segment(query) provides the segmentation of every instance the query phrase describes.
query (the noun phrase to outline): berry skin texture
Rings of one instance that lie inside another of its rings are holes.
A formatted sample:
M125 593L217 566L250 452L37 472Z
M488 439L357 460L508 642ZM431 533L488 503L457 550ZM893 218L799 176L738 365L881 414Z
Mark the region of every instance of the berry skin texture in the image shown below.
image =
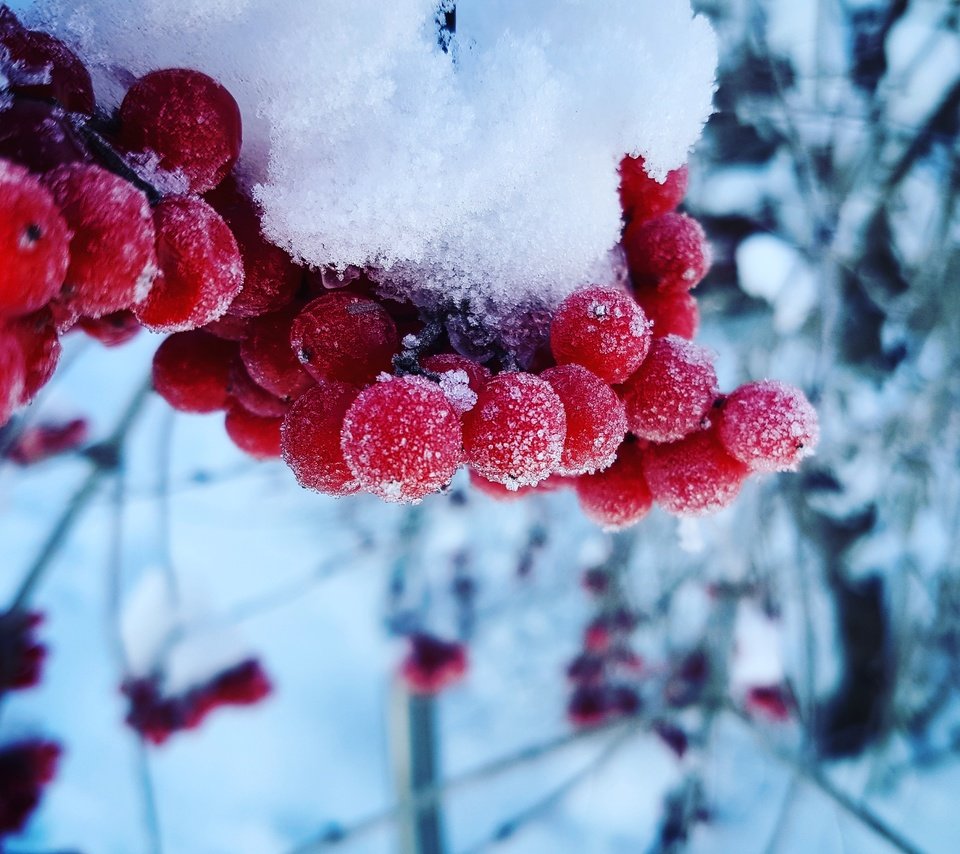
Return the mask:
M161 343L153 358L153 384L156 391L175 409L189 413L208 413L223 409L227 404L231 361L236 357L236 344L224 341L199 330L173 334Z
M252 380L237 352L236 356L232 359L229 371L228 390L228 395L231 400L251 413L264 417L283 417L289 409L289 402L273 395L264 389Z
M710 265L710 252L703 229L697 221L683 213L669 213L648 222L631 222L624 232L623 243L631 276L636 288L653 287L665 292L684 292L693 288L705 277Z
M221 317L243 286L243 264L235 238L226 223L208 204L199 198L181 196L166 198L158 204L154 211L159 273L147 298L133 309L141 323L154 331L171 332L195 329Z
M242 138L240 110L232 95L217 81L205 74L191 69L166 69L149 73L137 81L126 94L120 108L120 143L125 150L133 154L155 153L158 157L160 169L173 173L181 173L188 181L191 192L203 193L214 189L230 172L240 153Z
M462 459L463 438L459 417L439 386L421 377L404 376L377 383L363 390L346 413L341 440L343 454L348 466L364 490L389 502L414 502L447 486Z
M155 233L150 207L145 194L125 180L97 166L82 164L73 164L58 168L44 177L44 183L50 190L73 234L69 250L70 261L59 300L79 315L95 318L128 308L146 297L156 275Z
M326 379L298 398L285 417L281 430L282 457L293 472L301 486L328 495L343 496L358 492L360 485L344 458L341 442L341 436L345 415L360 392L356 387Z
M683 516L704 514L714 512L731 503L737 495L748 472L746 467L727 453L711 429L696 432L677 442L650 446L645 453L644 470L653 499L669 513Z
M570 294L559 306L552 320L550 331L551 349L558 364L580 364L608 383L621 383L638 368L646 356L651 342L651 326L642 309L627 293L611 287L595 286Z
M290 337L291 346L308 372L316 379L330 379L356 385L371 383L381 372L389 372L393 356L399 350L399 337L393 320L382 306L376 301L345 292L331 292L310 301L293 321Z
M297 358L290 343L291 323L299 311L299 306L256 318L249 322L247 337L241 343L241 357L250 376L261 387L282 399L293 400L314 385L314 380L305 370Z
M630 221L644 222L675 210L686 194L688 183L688 168L684 166L669 172L663 184L651 178L646 171L643 157L627 157L621 161L619 169L621 181L619 190L622 210L626 219Z
M68 267L70 233L52 195L23 167L5 160L0 160L0 317L27 314L42 307L59 291Z
M401 675L411 692L422 694L435 694L462 679L468 669L468 660L466 650L462 644L444 641L424 633L418 633L409 637L410 649L401 666Z
M638 522L650 511L653 501L644 473L643 464L643 454L639 442L627 441L621 445L615 461L609 468L595 474L585 475L576 480L575 488L582 511L591 520L606 530L616 530L628 527Z
M249 412L241 406L235 404L226 411L225 426L227 435L239 449L258 460L274 459L281 457L281 430L282 418L260 416Z
M9 334L18 344L24 359L24 387L18 405L22 406L31 402L39 391L53 376L61 355L61 346L53 315L49 308L44 308L39 311L7 321L5 326L0 320L0 338Z
M627 431L627 422L624 406L611 387L593 373L578 365L563 365L545 370L540 376L550 384L563 403L566 419L566 437L558 470L559 474L573 476L603 470L611 465Z
M464 415L464 447L468 463L483 477L513 489L519 486L533 486L545 479L557 469L562 456L566 434L566 417L561 399L546 380L526 373L512 372L499 375L490 380L478 396L477 404Z
M819 425L816 411L801 390L779 381L765 380L745 384L735 390L722 403L718 431L719 438L729 453L754 471L767 472L796 470L802 459L812 453L819 439Z
M0 426L5 425L13 413L18 407L24 393L25 377L24 358L18 343L13 337L0 333Z
M711 351L677 336L668 336L654 340L649 353L641 368L623 385L622 390L630 432L641 438L660 443L675 441L700 428L718 393L717 381Z
M643 288L636 293L636 298L653 325L653 338L675 335L691 340L695 337L700 325L700 314L696 300L689 292L664 293L655 289Z

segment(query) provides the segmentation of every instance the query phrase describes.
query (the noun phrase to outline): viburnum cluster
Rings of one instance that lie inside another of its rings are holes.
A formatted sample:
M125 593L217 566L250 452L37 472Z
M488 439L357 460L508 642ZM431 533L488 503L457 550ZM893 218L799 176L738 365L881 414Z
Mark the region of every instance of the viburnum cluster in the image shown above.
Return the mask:
M122 691L131 704L125 721L147 741L156 745L164 744L175 733L198 728L210 713L220 707L255 705L270 695L273 687L260 662L251 658L237 664L180 694L164 695L159 676L130 679L122 685Z
M114 117L96 116L90 76L75 55L55 37L24 29L5 8L0 23L6 95L0 144L0 275L0 424L34 395L56 367L59 333L77 327L107 343L122 341L140 326L170 334L155 354L153 378L155 389L177 410L200 413L225 411L225 431L237 446L258 459L282 456L303 486L337 497L364 491L391 502L415 502L446 487L464 464L480 488L505 498L521 490L572 485L587 516L609 529L632 525L656 503L675 515L712 512L732 501L749 472L793 470L817 442L817 416L800 390L772 381L747 384L722 397L709 351L691 341L699 322L692 290L709 269L709 252L701 225L676 209L688 184L685 166L659 183L648 176L641 158L625 157L620 165L627 284L593 285L527 316L543 346L524 357L502 345L477 349L475 338L451 332L476 318L474 309L458 304L418 309L398 296L374 269L304 269L261 235L261 212L232 170L240 154L242 130L238 105L224 87L198 70L168 69L147 73L130 87ZM487 329L490 341L508 340Z

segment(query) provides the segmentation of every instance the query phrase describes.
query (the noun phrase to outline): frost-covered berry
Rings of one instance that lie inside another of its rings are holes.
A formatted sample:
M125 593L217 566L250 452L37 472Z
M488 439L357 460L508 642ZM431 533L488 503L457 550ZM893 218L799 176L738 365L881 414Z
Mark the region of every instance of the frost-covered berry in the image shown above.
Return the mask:
M260 212L254 201L242 191L233 177L229 176L215 189L204 197L224 219L234 234L243 259L244 271L244 287L228 308L229 316L252 317L282 309L293 300L302 279L302 271L282 249L268 242L262 235L260 225Z
M640 444L634 441L626 441L621 445L614 463L603 471L579 477L574 485L581 508L587 517L605 529L612 530L624 528L634 524L647 515L652 506L652 497L644 474L643 455Z
M643 157L627 157L621 161L619 169L621 180L619 191L622 209L626 220L643 222L660 216L676 209L686 193L688 182L688 169L684 165L670 172L662 183L652 178L647 174Z
M345 416L341 444L345 460L363 489L388 501L399 502L416 501L444 487L450 481L462 459L462 433L459 417L438 385L421 376L392 377L364 389L350 407Z
M63 109L54 104L22 98L12 99L0 99L0 157L7 158L35 172L43 172L67 163L90 160L90 155Z
M546 380L526 373L512 372L499 375L491 379L479 394L476 405L464 415L464 445L467 461L484 477L512 488L522 485L536 485L556 470L562 455L566 433L566 417L561 399Z
M571 476L602 470L611 465L627 431L627 421L623 404L609 385L584 367L571 364L558 366L544 371L540 376L549 383L560 398L565 410L566 422L566 436L558 473Z
M250 413L264 417L283 417L289 409L289 401L277 397L261 387L251 379L237 352L230 365L228 385L228 395L231 400L244 408Z
M251 378L266 390L283 399L293 400L315 384L313 378L306 372L295 354L290 342L292 322L300 310L297 306L249 320L247 337L241 343L241 356Z
M37 310L49 301L61 287L68 265L70 232L51 193L21 166L0 159L0 317L22 315Z
M11 336L5 335L0 331L0 426L5 424L19 405L24 393L25 377L25 370L23 354L17 341Z
M677 442L650 446L644 455L644 471L653 499L669 512L678 515L696 515L713 512L731 503L739 492L748 471L746 467L728 454L711 429L696 432Z
M7 335L16 340L23 356L24 364L24 383L19 405L25 405L31 402L39 391L53 376L61 355L61 345L53 315L49 308L44 308L31 314L11 319L4 324L0 321L0 337Z
M490 379L492 374L488 368L462 355L450 353L440 353L423 358L422 364L425 369L440 376L440 384L457 411L462 414L472 408L476 402L476 397Z
M95 106L94 93L91 76L79 58L60 40L45 32L11 27L0 31L0 52L5 49L6 57L0 56L0 69L8 79L10 88L14 94L40 100L54 100L67 111L92 114Z
M69 250L70 261L58 300L80 315L94 318L130 307L146 298L157 272L154 226L150 206L144 193L125 180L95 165L71 164L48 173L43 180L55 199L72 234Z
M639 288L656 286L660 291L689 291L704 278L710 266L710 252L703 229L697 221L683 213L669 213L648 222L631 222L624 232L623 243L631 276L635 286Z
M95 319L84 317L78 318L77 327L91 337L97 340L106 347L113 347L122 345L140 333L142 329L141 325L132 312L125 310L107 314Z
M642 309L627 293L611 287L595 286L570 294L560 305L551 322L550 335L551 349L558 364L580 364L608 383L622 382L636 370L645 358L651 342L651 327Z
M224 220L202 199L186 196L164 198L154 210L159 273L147 298L135 306L135 313L142 324L155 331L168 332L195 329L222 316L243 286L243 264L235 238Z
M156 391L176 410L191 413L207 413L226 408L231 361L236 357L236 344L224 341L200 330L195 330L173 334L161 343L153 358L153 384Z
M819 426L816 411L801 390L782 382L771 380L763 380L742 385L724 399L720 412L718 434L727 451L754 471L782 471L795 470L802 459L812 453L819 439Z
M163 171L183 174L193 193L204 193L216 187L232 169L240 153L242 135L240 110L232 95L214 79L199 71L188 69L166 69L148 73L137 81L126 94L120 108L120 143L131 154L154 154L159 157L159 166Z
M514 501L536 491L535 487L525 486L520 486L515 489L510 489L503 484L488 479L471 469L469 473L470 484L480 492L489 497L499 501Z
M281 430L282 418L260 416L249 412L240 405L233 405L228 408L225 418L225 428L228 436L238 448L256 459L262 460L279 458L281 454Z
M401 666L401 675L412 692L424 694L434 694L462 679L467 670L468 662L466 650L463 645L455 642L448 642L424 633L416 633L409 638L410 649Z
M660 443L674 441L700 428L718 393L717 379L713 364L713 357L709 350L677 336L668 336L654 340L647 358L638 370L621 388L630 431L641 438Z
M396 325L384 308L378 302L351 293L338 291L325 294L309 302L294 320L291 329L291 345L308 372L316 379L331 379L356 385L362 385L373 381L379 374L390 370L393 356L398 351L399 341Z
M359 393L356 387L330 380L324 380L298 398L285 417L281 432L282 456L302 486L329 495L342 496L354 493L361 487L348 466L342 450L341 437L345 415Z
M654 288L641 288L636 294L636 298L653 325L652 331L654 338L675 335L688 339L694 339L699 328L700 318L698 305L693 295L687 292L662 292Z

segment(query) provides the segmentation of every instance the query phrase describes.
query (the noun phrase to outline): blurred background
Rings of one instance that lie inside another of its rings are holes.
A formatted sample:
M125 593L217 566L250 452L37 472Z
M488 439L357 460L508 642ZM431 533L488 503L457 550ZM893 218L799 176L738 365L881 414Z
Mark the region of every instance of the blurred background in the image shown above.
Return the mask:
M581 517L572 494L557 492L499 504L458 478L451 493L401 508L363 497L337 501L301 491L283 463L253 463L229 445L219 416L183 416L143 389L159 338L143 333L118 352L72 335L56 379L0 438L0 594L45 615L32 634L49 649L40 686L0 696L0 743L41 736L62 744L60 770L25 833L8 839L9 852L559 852L952 852L960 850L960 475L960 3L950 0L696 0L717 28L721 50L716 110L691 160L691 189L683 208L702 221L715 248L713 271L698 289L702 342L717 350L721 387L770 376L802 386L821 412L822 444L800 473L750 480L736 505L711 518L680 522L657 511L628 533L605 535ZM125 722L138 678L181 696L254 661L273 689L255 703L222 709L158 746ZM462 642L470 658L465 678L434 696L412 695L398 674L412 634ZM13 450L26 429L85 420L80 447L37 462Z

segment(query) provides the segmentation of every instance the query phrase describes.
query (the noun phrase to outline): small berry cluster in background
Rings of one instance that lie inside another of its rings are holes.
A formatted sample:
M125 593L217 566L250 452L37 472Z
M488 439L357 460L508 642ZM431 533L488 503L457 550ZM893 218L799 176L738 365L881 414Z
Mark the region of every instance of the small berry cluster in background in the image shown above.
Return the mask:
M214 710L221 707L255 705L270 695L272 688L270 680L257 659L248 659L217 674L206 681L180 694L164 696L159 677L153 676L128 680L121 688L130 705L125 722L147 741L160 746L177 732L197 729Z
M0 746L0 848L4 836L21 832L40 802L45 788L54 779L62 750L58 743L46 740L32 738ZM40 683L47 650L34 636L34 632L43 623L43 613L13 610L0 615L0 697L7 691L23 690L35 687Z
M462 644L443 640L427 633L417 632L408 637L408 651L400 666L400 676L413 693L424 694L435 694L460 681L466 673L468 668L467 648Z
M0 139L0 266L0 425L31 399L52 374L60 351L59 335L74 327L112 346L144 327L171 334L155 353L154 388L177 410L199 413L225 411L225 432L240 449L259 459L282 456L303 486L337 497L364 491L391 502L414 502L445 488L463 464L483 490L506 497L521 490L572 485L587 516L609 529L635 524L655 503L678 515L710 513L732 502L749 472L793 470L818 441L817 415L800 390L772 381L750 383L721 396L710 352L691 342L699 324L693 289L709 270L709 250L700 224L676 209L687 189L686 167L671 172L661 185L647 176L642 159L627 157L621 162L622 247L630 286L595 285L572 293L552 312L540 312L542 347L523 362L506 348L476 359L450 330L461 308L421 310L384 293L383 270L306 270L261 236L259 208L232 170L241 152L240 109L226 88L197 70L169 69L151 72L131 85L114 117L97 116L89 73L68 47L47 34L25 30L5 7L0 22L7 96Z

